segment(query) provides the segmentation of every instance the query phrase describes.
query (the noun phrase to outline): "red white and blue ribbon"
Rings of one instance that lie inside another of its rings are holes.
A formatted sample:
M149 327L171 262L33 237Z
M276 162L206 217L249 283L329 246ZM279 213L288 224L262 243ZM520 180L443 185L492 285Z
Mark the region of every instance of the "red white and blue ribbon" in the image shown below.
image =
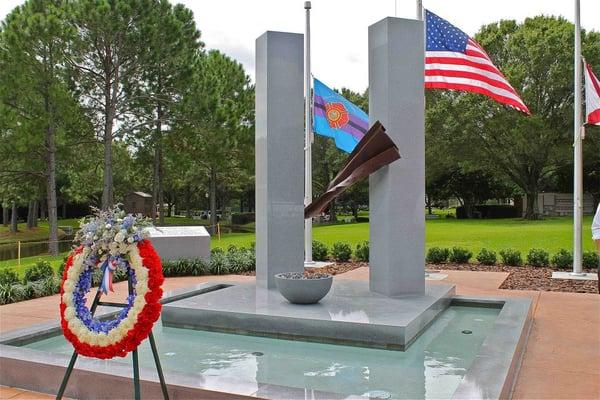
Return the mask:
M108 291L114 292L113 287L113 278L114 272L118 266L118 262L114 257L109 257L104 261L102 268L103 274L103 278L100 287L101 291L105 294L108 294Z

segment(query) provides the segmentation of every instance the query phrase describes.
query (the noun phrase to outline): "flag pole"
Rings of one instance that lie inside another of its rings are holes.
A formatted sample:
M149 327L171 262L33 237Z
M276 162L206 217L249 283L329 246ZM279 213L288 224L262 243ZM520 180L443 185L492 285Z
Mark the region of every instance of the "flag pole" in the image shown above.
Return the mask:
M423 7L422 0L416 0L416 19L419 20L423 20Z
M304 83L305 87L305 194L304 203L305 207L312 203L312 156L311 152L312 140L312 120L311 116L312 112L311 97L311 73L310 50L310 19L311 1L305 1L304 6L306 19L305 32L304 61L305 79ZM312 218L305 218L304 230L305 266L309 266L314 265L312 254Z
M574 59L574 161L574 212L573 216L574 220L573 253L573 270L571 274L575 276L585 275L582 272L582 228L583 206L583 193L582 142L581 130L582 128L582 90L581 83L582 79L581 40L580 15L580 0L574 0L575 10L575 36Z

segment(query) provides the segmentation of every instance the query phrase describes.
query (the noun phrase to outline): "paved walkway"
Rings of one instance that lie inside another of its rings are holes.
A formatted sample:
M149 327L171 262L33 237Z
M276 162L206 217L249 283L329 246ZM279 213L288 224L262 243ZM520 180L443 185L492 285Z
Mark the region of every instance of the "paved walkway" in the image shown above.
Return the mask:
M455 283L457 294L529 297L533 300L533 312L534 322L513 396L514 399L600 399L600 295L551 292L503 290L498 288L509 273L499 272L441 271L449 276L441 281L430 281L431 284L444 283ZM0 306L0 332L26 327L30 325L59 318L58 308L59 295ZM252 281L252 276L220 276L168 278L163 287L166 291L210 281ZM12 388L0 387L0 399L48 399L53 397ZM368 279L368 268L360 268L338 276L338 279ZM117 297L126 290L126 282L116 284Z

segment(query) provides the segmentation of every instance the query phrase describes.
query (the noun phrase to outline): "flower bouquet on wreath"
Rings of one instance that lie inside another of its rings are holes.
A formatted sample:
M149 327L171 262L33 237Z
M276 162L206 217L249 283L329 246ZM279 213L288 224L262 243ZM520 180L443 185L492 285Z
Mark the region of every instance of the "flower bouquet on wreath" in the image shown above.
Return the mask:
M78 354L95 358L108 359L116 356L123 357L135 349L149 334L154 324L160 316L163 278L161 261L148 238L146 228L152 224L149 219L125 213L118 205L107 211L94 210L94 216L82 220L80 228L75 237L76 246L69 256L62 276L60 312L62 329L65 337L74 347ZM98 290L105 294L113 290L112 282L115 271L120 270L128 273L133 289L124 302L124 307L113 318L107 319L94 317L86 300L92 286L92 277L95 270L101 270L102 279Z

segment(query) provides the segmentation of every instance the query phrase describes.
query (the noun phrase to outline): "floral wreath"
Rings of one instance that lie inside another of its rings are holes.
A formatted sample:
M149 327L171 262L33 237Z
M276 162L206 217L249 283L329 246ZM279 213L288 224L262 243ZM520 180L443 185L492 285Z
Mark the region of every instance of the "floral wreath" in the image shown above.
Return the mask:
M149 225L148 220L130 215L126 215L118 206L108 211L96 211L96 216L87 220L83 220L75 238L80 244L69 256L63 273L60 304L61 324L65 338L74 346L78 354L107 360L116 356L123 357L135 349L149 334L154 324L160 316L162 291L161 286L164 280L160 258L149 241L144 227ZM127 297L124 308L111 319L95 318L86 304L86 296L92 285L92 276L97 269L101 271L103 277L99 290L106 294L112 290L112 278L115 271L128 272L134 291Z

